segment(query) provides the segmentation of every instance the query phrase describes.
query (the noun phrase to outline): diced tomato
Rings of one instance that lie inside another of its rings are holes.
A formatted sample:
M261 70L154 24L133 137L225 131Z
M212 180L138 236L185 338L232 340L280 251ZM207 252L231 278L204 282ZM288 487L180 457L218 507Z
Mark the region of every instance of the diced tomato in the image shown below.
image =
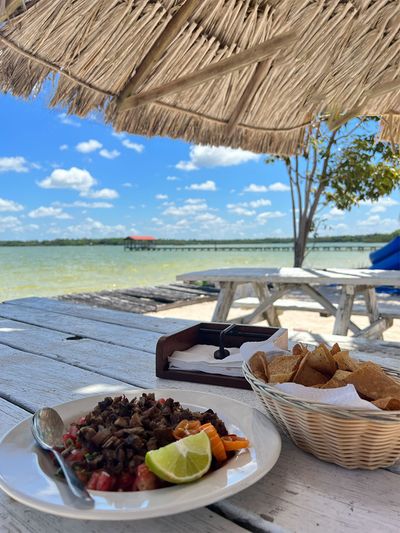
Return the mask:
M125 472L119 476L117 483L117 490L128 491L132 490L132 487L135 481L135 476L127 472Z
M96 490L103 491L110 491L113 484L113 479L111 475L104 471L101 471L96 485Z
M96 472L93 472L86 487L90 490L96 490L97 486L97 483L100 476L100 472L98 471L94 471Z
M86 422L86 417L84 416L80 418L78 422L78 425L84 425Z
M162 398L158 400L159 403L163 405L166 401L164 398Z
M93 472L87 485L87 489L91 490L108 491L112 490L115 485L115 478L106 472L104 471L97 471Z
M70 454L69 454L67 459L70 464L76 463L77 462L81 462L85 460L85 456L81 449L73 449Z
M70 433L67 433L63 435L63 441L66 448L75 445L76 440L76 436L75 436Z
M76 424L71 424L69 429L69 433L72 437L76 438L77 436L78 428Z
M152 490L158 488L159 484L159 480L148 468L145 464L140 464L137 468L136 480L134 485L138 491L148 490Z

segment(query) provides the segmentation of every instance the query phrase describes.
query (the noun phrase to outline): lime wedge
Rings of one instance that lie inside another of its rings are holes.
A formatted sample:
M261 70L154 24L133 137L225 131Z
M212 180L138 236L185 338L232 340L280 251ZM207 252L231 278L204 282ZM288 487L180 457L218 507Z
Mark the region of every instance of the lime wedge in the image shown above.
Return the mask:
M186 437L161 448L146 453L145 462L150 471L151 471L160 478L171 483L178 484L191 482L200 478L207 473L210 467L212 458L210 441L206 433L202 431L200 433Z

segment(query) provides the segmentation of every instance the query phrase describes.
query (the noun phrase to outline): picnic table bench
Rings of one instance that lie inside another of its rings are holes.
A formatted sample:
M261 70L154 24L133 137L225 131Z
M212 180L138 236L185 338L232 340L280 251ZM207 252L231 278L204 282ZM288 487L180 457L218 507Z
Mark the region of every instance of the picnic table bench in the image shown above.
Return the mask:
M110 395L127 388L171 388L210 392L242 401L259 408L258 400L252 391L159 379L155 377L155 349L158 338L193 323L189 321L152 317L41 298L26 298L0 304L0 433L6 432L14 425L44 405L53 405L92 394ZM251 487L232 497L205 508L168 517L137 522L88 522L52 516L26 507L0 492L0 531L24 533L105 533L111 531L115 533L157 533L190 531L194 533L285 532L394 532L398 531L400 520L399 467L374 471L351 471L320 461L298 449L284 437L282 453L275 467L261 480ZM297 332L290 335L293 340L307 342L324 341L331 344L337 341L345 348L354 350L353 355L361 359L374 359L377 363L400 368L399 343L326 335L321 336Z
M376 296L375 288L384 285L395 287L400 287L400 272L392 271L361 269L341 269L337 268L323 269L289 268L249 268L225 268L200 271L182 274L177 276L178 280L187 282L202 281L218 283L221 289L212 319L216 321L225 321L233 304L237 287L243 284L252 284L259 302L255 309L250 314L234 319L238 323L247 324L258 321L262 316L273 326L280 326L277 310L274 304L290 291L300 289L313 300L318 303L327 314L335 316L333 334L346 335L349 329L357 336L363 336L371 338L382 338L382 332L392 325L394 316L381 313ZM367 328L361 329L352 320L354 298L357 293L362 293L365 300L365 309L364 313L369 319L370 324ZM317 287L335 285L342 287L339 302L336 307ZM269 290L272 283L274 290Z

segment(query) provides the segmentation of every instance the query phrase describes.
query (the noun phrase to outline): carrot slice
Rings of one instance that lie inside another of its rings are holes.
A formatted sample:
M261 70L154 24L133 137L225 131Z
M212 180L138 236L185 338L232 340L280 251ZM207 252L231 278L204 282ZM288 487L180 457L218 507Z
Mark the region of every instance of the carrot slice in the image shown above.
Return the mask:
M210 423L201 425L199 429L205 431L210 440L212 454L219 463L221 463L227 460L227 455L222 441L214 426Z
M177 425L173 432L175 439L179 440L187 436L198 433L200 430L201 423L197 420L188 420L184 419Z
M237 436L237 435L232 434L230 435L224 436L221 438L225 451L235 451L249 447L249 442L247 438Z

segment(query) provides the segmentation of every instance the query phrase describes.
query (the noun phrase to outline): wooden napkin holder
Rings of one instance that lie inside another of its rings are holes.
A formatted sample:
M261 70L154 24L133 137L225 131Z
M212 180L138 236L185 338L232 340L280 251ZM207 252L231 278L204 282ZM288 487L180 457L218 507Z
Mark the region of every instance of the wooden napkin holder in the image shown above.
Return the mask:
M162 336L158 341L156 349L156 376L160 378L201 383L238 388L247 389L251 388L249 384L244 377L228 376L195 371L172 369L169 368L169 357L176 351L185 351L195 345L201 344L219 346L220 333L231 324L225 323L203 322L177 332L170 335ZM225 348L234 347L238 348L244 343L249 341L253 342L267 340L280 330L279 328L244 325L237 325L233 334L226 335L225 342Z

